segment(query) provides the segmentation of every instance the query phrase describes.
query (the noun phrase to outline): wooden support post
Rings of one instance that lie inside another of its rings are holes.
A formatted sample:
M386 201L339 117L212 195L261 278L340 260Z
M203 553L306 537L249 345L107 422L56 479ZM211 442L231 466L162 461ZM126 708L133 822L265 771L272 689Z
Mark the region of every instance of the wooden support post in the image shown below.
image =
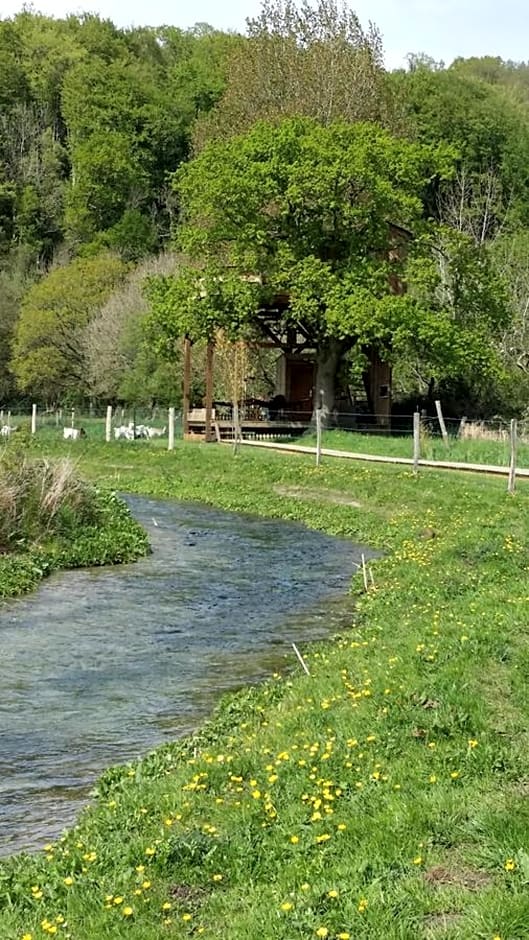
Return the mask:
M510 425L510 460L508 486L508 491L510 494L514 494L516 481L516 463L517 441L517 421L512 418Z
M465 416L464 415L461 419L459 428L458 433L458 438L462 438L464 433L464 429L466 425L467 421L467 417Z
M37 426L37 406L34 402L32 406L31 429L31 433L33 436L36 432Z
M105 428L105 438L106 442L111 442L112 422L112 406L108 404L107 408Z
M205 443L211 441L211 430L213 403L213 370L214 348L214 343L210 340L207 345L206 356L206 378L205 411Z
M413 462L414 474L417 475L418 473L420 454L420 415L419 411L416 411L413 416Z
M183 402L182 425L182 433L184 437L189 433L189 420L190 398L191 370L191 340L186 336L184 340L184 362L183 385Z
M174 450L175 440L175 407L170 407L168 411L168 450L170 451Z
M234 401L232 406L233 424L233 453L238 454L239 444L242 438L240 429L239 406L237 401Z
M448 447L449 443L448 434L442 411L441 402L436 399L435 404L436 410L443 439L445 446Z

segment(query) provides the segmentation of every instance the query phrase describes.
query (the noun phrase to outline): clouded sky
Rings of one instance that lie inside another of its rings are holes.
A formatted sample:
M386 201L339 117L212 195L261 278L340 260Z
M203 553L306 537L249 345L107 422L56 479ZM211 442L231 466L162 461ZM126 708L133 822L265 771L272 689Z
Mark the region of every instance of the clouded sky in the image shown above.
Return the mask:
M448 63L458 56L485 55L499 55L505 59L520 61L529 60L529 0L353 0L352 5L365 26L372 19L383 33L387 64L392 67L402 64L408 52L425 52L434 58ZM152 0L147 4L142 0L35 0L35 8L47 14L58 16L88 10L109 18L120 26L169 24L186 28L197 22L206 22L220 28L242 30L247 15L254 15L260 7L260 0ZM0 17L7 17L21 9L23 0L0 0Z

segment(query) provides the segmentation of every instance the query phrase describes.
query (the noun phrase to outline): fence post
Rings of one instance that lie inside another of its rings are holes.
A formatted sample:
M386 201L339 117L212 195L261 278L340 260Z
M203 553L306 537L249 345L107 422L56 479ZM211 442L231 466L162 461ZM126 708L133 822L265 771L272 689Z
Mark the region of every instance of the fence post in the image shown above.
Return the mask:
M242 437L240 427L239 406L238 401L234 401L232 407L233 431L234 436L233 443L233 453L234 455L238 453L239 443Z
M323 391L320 391L319 396L318 406L316 410L316 465L318 468L321 464L322 434L322 409L324 397Z
M37 406L34 402L32 406L31 429L31 433L33 436L36 432L37 424Z
M448 447L449 445L448 434L445 423L442 411L441 402L436 399L435 404L436 410L443 439L445 446Z
M512 419L510 423L510 460L508 484L508 492L514 495L516 482L516 462L517 440L517 423L516 419Z
M168 450L170 451L174 450L175 440L175 407L170 407L168 411Z
M414 474L417 475L418 473L420 454L420 412L415 410L413 417L413 464Z
M3 426L4 424L4 410L2 409L0 409L0 425Z
M108 404L106 414L105 435L105 439L107 443L111 441L112 421L112 406Z

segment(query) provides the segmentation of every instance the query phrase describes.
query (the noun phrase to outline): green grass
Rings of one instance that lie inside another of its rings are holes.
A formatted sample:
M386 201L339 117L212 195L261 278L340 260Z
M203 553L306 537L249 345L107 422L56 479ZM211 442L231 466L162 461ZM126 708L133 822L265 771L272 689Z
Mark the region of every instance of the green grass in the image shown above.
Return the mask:
M440 436L425 433L421 435L421 459L493 465L508 467L510 458L510 447L508 439L504 441L469 439L459 439L455 436L449 436L447 446ZM323 431L322 442L324 448L343 450L360 453L399 457L413 459L413 442L412 435L408 433L382 434L373 431L368 433L340 430ZM523 441L518 444L517 460L519 467L529 468L529 444ZM296 442L304 445L315 446L317 438L312 433L303 436Z
M226 699L212 719L193 738L161 748L134 765L108 770L77 827L36 857L15 857L0 868L0 936L6 940L55 935L73 940L191 938L242 940L297 940L321 937L379 940L526 940L529 932L529 776L527 758L529 739L527 604L529 600L529 490L521 485L515 497L506 495L504 481L424 470L417 479L401 468L326 461L318 471L311 458L243 449L238 457L215 445L179 445L172 455L159 447L79 442L75 449L85 473L116 488L160 496L202 500L216 506L294 520L383 549L385 557L372 564L376 587L365 594L356 578L357 616L349 632L304 650L312 675L304 677L291 654L285 659L286 675ZM56 454L75 450L58 444ZM346 506L340 496L361 504Z

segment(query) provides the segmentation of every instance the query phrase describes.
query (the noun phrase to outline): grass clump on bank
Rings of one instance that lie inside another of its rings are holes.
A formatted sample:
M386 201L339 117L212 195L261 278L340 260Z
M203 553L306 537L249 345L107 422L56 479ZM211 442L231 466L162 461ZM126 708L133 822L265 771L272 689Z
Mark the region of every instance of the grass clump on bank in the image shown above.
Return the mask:
M14 596L32 589L41 579L55 569L97 565L132 560L145 553L148 547L146 538L141 529L131 518L124 504L112 494L100 491L80 477L72 461L66 458L55 460L28 458L18 451L0 455L0 597Z
M291 655L292 673L225 699L212 719L193 737L162 748L134 764L109 770L98 784L94 801L75 829L34 857L17 856L0 867L0 934L8 940L55 935L76 940L119 938L157 940L161 937L243 940L359 940L525 940L529 921L529 780L527 771L529 650L526 613L529 596L529 491L522 486L514 499L505 493L503 481L423 472L417 480L403 469L326 462L316 471L311 458L244 451L235 460L227 448L181 445L172 455L153 448L99 448L88 444L78 451L86 471L111 485L153 495L200 499L219 506L288 518L385 549L385 557L373 564L376 586L365 595L357 583L358 615L349 632L304 651L312 676L301 675Z

